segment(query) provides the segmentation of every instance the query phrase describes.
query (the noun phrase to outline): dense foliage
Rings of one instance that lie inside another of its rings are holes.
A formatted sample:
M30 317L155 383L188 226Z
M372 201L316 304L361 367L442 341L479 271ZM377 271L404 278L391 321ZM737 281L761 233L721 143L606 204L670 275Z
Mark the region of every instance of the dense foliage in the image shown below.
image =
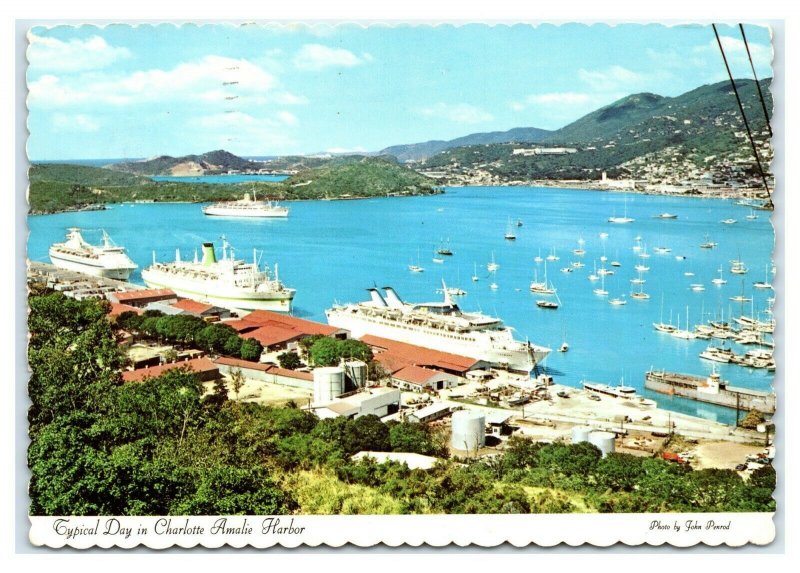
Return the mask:
M244 194L255 192L260 199L291 200L354 198L394 195L415 195L434 193L431 180L386 158L359 158L346 161L329 160L320 167L309 168L282 182L257 182L218 184L159 181L110 169L64 164L33 165L29 172L30 183L29 200L31 213L43 213L115 203L137 201L162 202L208 202L241 199Z
M754 472L747 482L730 470L693 470L661 460L613 453L604 459L593 445L540 444L524 438L512 438L504 455L480 461L466 460L460 465L447 459L446 435L427 426L403 422L382 423L377 417L319 419L312 413L290 407L277 408L228 400L225 385L219 382L207 394L192 373L175 369L158 378L123 385L118 371L125 360L114 340L114 325L104 318L109 305L90 301L78 302L57 294L30 297L30 445L28 453L32 515L140 515L325 513L330 514L431 513L525 513L684 511L774 511L775 472L769 465ZM441 457L432 470L413 470L400 463L352 462L351 455L362 450L408 452Z
M223 324L207 323L201 318L189 315L166 315L158 311L145 311L141 316L131 310L120 314L115 321L118 326L136 335L140 335L181 346L197 347L211 353L239 357L245 360L257 361L263 352L263 347L258 340L251 338L241 338L232 327Z

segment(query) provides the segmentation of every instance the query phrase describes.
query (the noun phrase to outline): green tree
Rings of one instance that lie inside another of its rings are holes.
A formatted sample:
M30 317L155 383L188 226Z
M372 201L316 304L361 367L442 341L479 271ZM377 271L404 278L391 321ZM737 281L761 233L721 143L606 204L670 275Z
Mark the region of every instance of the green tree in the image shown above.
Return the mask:
M376 415L368 415L359 417L353 420L349 420L345 428L343 445L345 450L348 454L354 454L360 451L390 451L389 429Z
M240 349L240 356L243 360L254 361L258 361L263 353L263 347L259 341L253 338L249 338L244 340L243 339Z
M596 468L597 481L599 485L610 488L615 491L632 491L638 483L643 474L642 459L629 454L612 452L600 460Z
M242 468L226 466L221 466L200 474L196 491L191 495L181 500L173 506L171 513L181 515L272 515L289 513L295 505L291 498L276 485L265 468Z
M225 343L223 350L226 355L235 357L241 355L241 351L243 340L237 335L233 335L228 338Z
M389 430L389 442L391 450L397 452L403 452L416 453L426 455L433 455L437 453L437 448L432 442L426 427L421 424L406 422L392 424Z
M333 366L339 363L341 357L339 344L334 338L324 337L316 340L310 348L310 359L313 364L318 367L324 367Z
M285 352L278 355L278 361L280 366L285 369L294 370L303 366L303 364L300 358L296 353L292 352Z
M245 378L240 368L235 368L230 371L229 376L233 388L236 395L237 401L239 398L240 392L245 383Z

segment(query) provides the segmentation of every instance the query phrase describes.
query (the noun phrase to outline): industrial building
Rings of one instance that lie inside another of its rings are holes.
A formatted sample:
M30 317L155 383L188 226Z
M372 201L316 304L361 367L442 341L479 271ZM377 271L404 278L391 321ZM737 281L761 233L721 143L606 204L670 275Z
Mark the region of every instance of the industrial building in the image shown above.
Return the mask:
M286 369L270 364L257 363L225 356L221 356L212 360L222 374L228 376L234 371L239 370L246 378L264 382L312 390L314 377L312 373L303 371Z

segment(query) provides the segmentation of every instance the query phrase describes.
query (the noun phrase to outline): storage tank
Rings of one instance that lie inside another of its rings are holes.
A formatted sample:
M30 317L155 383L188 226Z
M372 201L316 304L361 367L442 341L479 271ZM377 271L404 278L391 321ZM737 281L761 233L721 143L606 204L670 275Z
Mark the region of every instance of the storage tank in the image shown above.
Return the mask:
M451 446L455 449L467 451L471 451L477 449L485 444L485 414L476 411L466 410L455 411L452 417L452 429Z
M589 441L589 436L592 431L592 428L587 426L575 426L572 430L572 444L577 444L581 442L585 442Z
M342 394L344 390L344 370L340 367L324 367L313 370L313 376L314 404L326 404Z
M615 451L615 434L611 432L601 431L592 431L589 435L588 442L594 445L602 452L602 457L606 457L606 455Z
M367 384L367 365L362 361L356 360L352 360L344 363L344 369L350 385L355 389L365 388Z

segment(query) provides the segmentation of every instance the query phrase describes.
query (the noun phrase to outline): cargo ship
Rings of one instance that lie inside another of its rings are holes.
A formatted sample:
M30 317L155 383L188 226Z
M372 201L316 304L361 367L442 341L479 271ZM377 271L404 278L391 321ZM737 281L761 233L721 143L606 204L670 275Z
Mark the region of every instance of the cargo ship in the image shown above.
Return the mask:
M266 310L280 312L291 312L295 289L288 288L279 280L277 264L272 275L266 267L263 271L259 269L254 249L252 264L236 259L233 248L223 238L222 259L217 261L213 243L207 242L202 245L202 260L198 262L197 253L193 262L181 261L180 252L176 250L176 261L166 263L156 262L154 253L152 265L142 271L142 279L149 288L170 288L178 295L233 310Z
M761 413L771 415L775 413L776 403L776 394L737 387L729 386L714 369L708 377L696 376L686 374L651 370L645 374L645 388L661 393L683 397L699 401L744 411L756 410Z

